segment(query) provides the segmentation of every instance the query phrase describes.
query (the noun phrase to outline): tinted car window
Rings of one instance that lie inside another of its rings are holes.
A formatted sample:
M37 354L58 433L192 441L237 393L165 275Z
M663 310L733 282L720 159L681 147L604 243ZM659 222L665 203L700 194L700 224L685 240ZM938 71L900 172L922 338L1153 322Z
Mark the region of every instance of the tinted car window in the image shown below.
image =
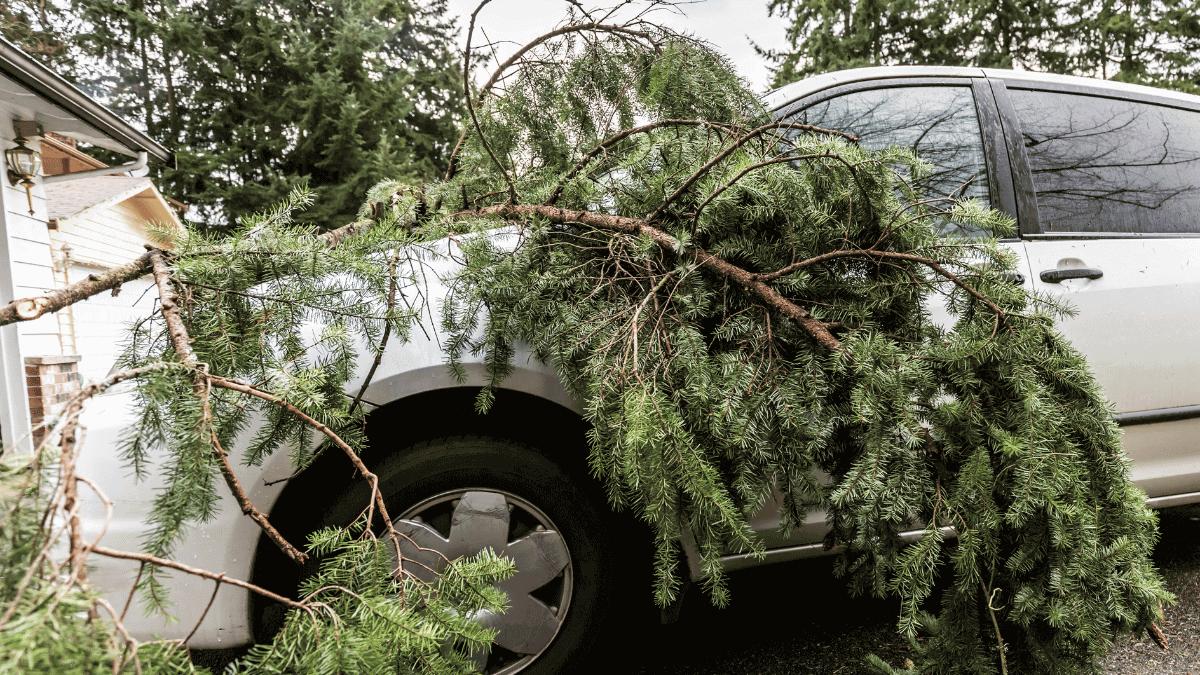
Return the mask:
M1010 97L1017 111L1037 195L1040 223L1045 232L1175 233L1200 231L1200 131L1200 113L1144 103L1056 92L1009 90Z
M896 146L911 148L935 169L929 174L913 184L926 198L940 197L978 198L988 202L989 196L981 132L970 88L963 86L916 86L858 91L820 102L806 108L793 117L794 121L846 132L857 136L862 146L873 150Z

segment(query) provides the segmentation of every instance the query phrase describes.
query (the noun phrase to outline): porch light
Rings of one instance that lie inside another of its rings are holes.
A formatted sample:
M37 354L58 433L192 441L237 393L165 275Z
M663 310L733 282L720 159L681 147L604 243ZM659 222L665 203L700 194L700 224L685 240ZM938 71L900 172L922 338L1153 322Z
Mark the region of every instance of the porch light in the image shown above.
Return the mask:
M19 184L26 189L30 216L34 215L34 210L32 202L31 188L35 186L31 179L41 173L42 167L40 153L26 146L27 140L18 130L17 136L13 139L17 147L5 150L5 156L8 169L8 176L11 186Z

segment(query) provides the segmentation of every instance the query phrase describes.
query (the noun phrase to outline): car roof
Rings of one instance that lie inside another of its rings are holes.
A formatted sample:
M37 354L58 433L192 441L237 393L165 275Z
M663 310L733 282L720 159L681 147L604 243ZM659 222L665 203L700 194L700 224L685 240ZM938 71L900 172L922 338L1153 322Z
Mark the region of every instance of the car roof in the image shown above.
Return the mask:
M1023 85L1045 84L1072 87L1084 87L1094 90L1103 90L1138 98L1153 98L1175 100L1193 107L1200 103L1200 96L1146 86L1077 76L998 69L942 66L881 66L845 70L821 74L778 88L764 95L764 102L769 110L776 110L819 91L851 83L873 80L905 78L984 78L1002 80L1012 84Z

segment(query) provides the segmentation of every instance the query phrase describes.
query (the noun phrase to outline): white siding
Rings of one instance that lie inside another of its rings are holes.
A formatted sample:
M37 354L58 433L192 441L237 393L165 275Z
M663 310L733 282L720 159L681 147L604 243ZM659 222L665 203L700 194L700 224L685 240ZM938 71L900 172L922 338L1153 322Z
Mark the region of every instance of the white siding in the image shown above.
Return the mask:
M155 312L157 295L152 291L153 284L148 276L124 284L117 298L106 291L72 306L77 353L83 356L78 368L86 380L95 380L106 377L125 344L127 338L129 326ZM99 270L93 267L73 264L70 269L70 281L74 283Z
M45 220L46 209L44 195L40 182L31 190L35 214L30 217L25 189L20 186L10 186L5 179L0 184L6 192L4 202L7 207L5 217L10 239L15 297L0 299L5 302L19 298L41 295L54 288L50 241ZM19 324L21 351L24 356L61 355L56 319L49 317L36 321Z
M132 199L104 208L89 209L78 216L60 221L58 230L50 232L56 251L68 243L71 247L70 283L74 283L96 273L127 263L145 252L144 244L148 241L142 215L131 205ZM155 311L157 294L145 292L154 286L148 276L125 284L117 297L105 292L72 306L75 345L76 353L83 357L78 369L88 381L106 377L126 343L129 327Z
M142 223L142 218L126 201L108 208L90 210L79 216L60 221L58 231L53 233L57 248L62 244L69 244L73 247L72 258L109 267L119 266L136 258L145 252L144 245L148 240L146 228Z

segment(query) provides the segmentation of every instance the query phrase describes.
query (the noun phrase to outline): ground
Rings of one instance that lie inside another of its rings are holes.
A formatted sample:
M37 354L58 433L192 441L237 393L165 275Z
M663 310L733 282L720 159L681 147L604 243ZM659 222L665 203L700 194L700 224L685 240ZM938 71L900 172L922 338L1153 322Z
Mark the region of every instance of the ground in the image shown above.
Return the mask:
M901 665L909 652L908 642L896 634L895 623L898 607L896 602L850 598L831 576L828 560L814 560L763 567L730 575L733 604L726 610L712 609L698 591L689 594L680 623L667 627L650 660L637 663L635 675L781 675L785 674L866 675L873 672L864 663L865 655L873 652L893 665ZM1164 609L1166 617L1161 627L1169 640L1171 650L1165 653L1147 638L1117 642L1104 664L1110 675L1200 675L1200 505L1160 510L1161 539L1154 558L1171 591L1178 596L1178 604Z

